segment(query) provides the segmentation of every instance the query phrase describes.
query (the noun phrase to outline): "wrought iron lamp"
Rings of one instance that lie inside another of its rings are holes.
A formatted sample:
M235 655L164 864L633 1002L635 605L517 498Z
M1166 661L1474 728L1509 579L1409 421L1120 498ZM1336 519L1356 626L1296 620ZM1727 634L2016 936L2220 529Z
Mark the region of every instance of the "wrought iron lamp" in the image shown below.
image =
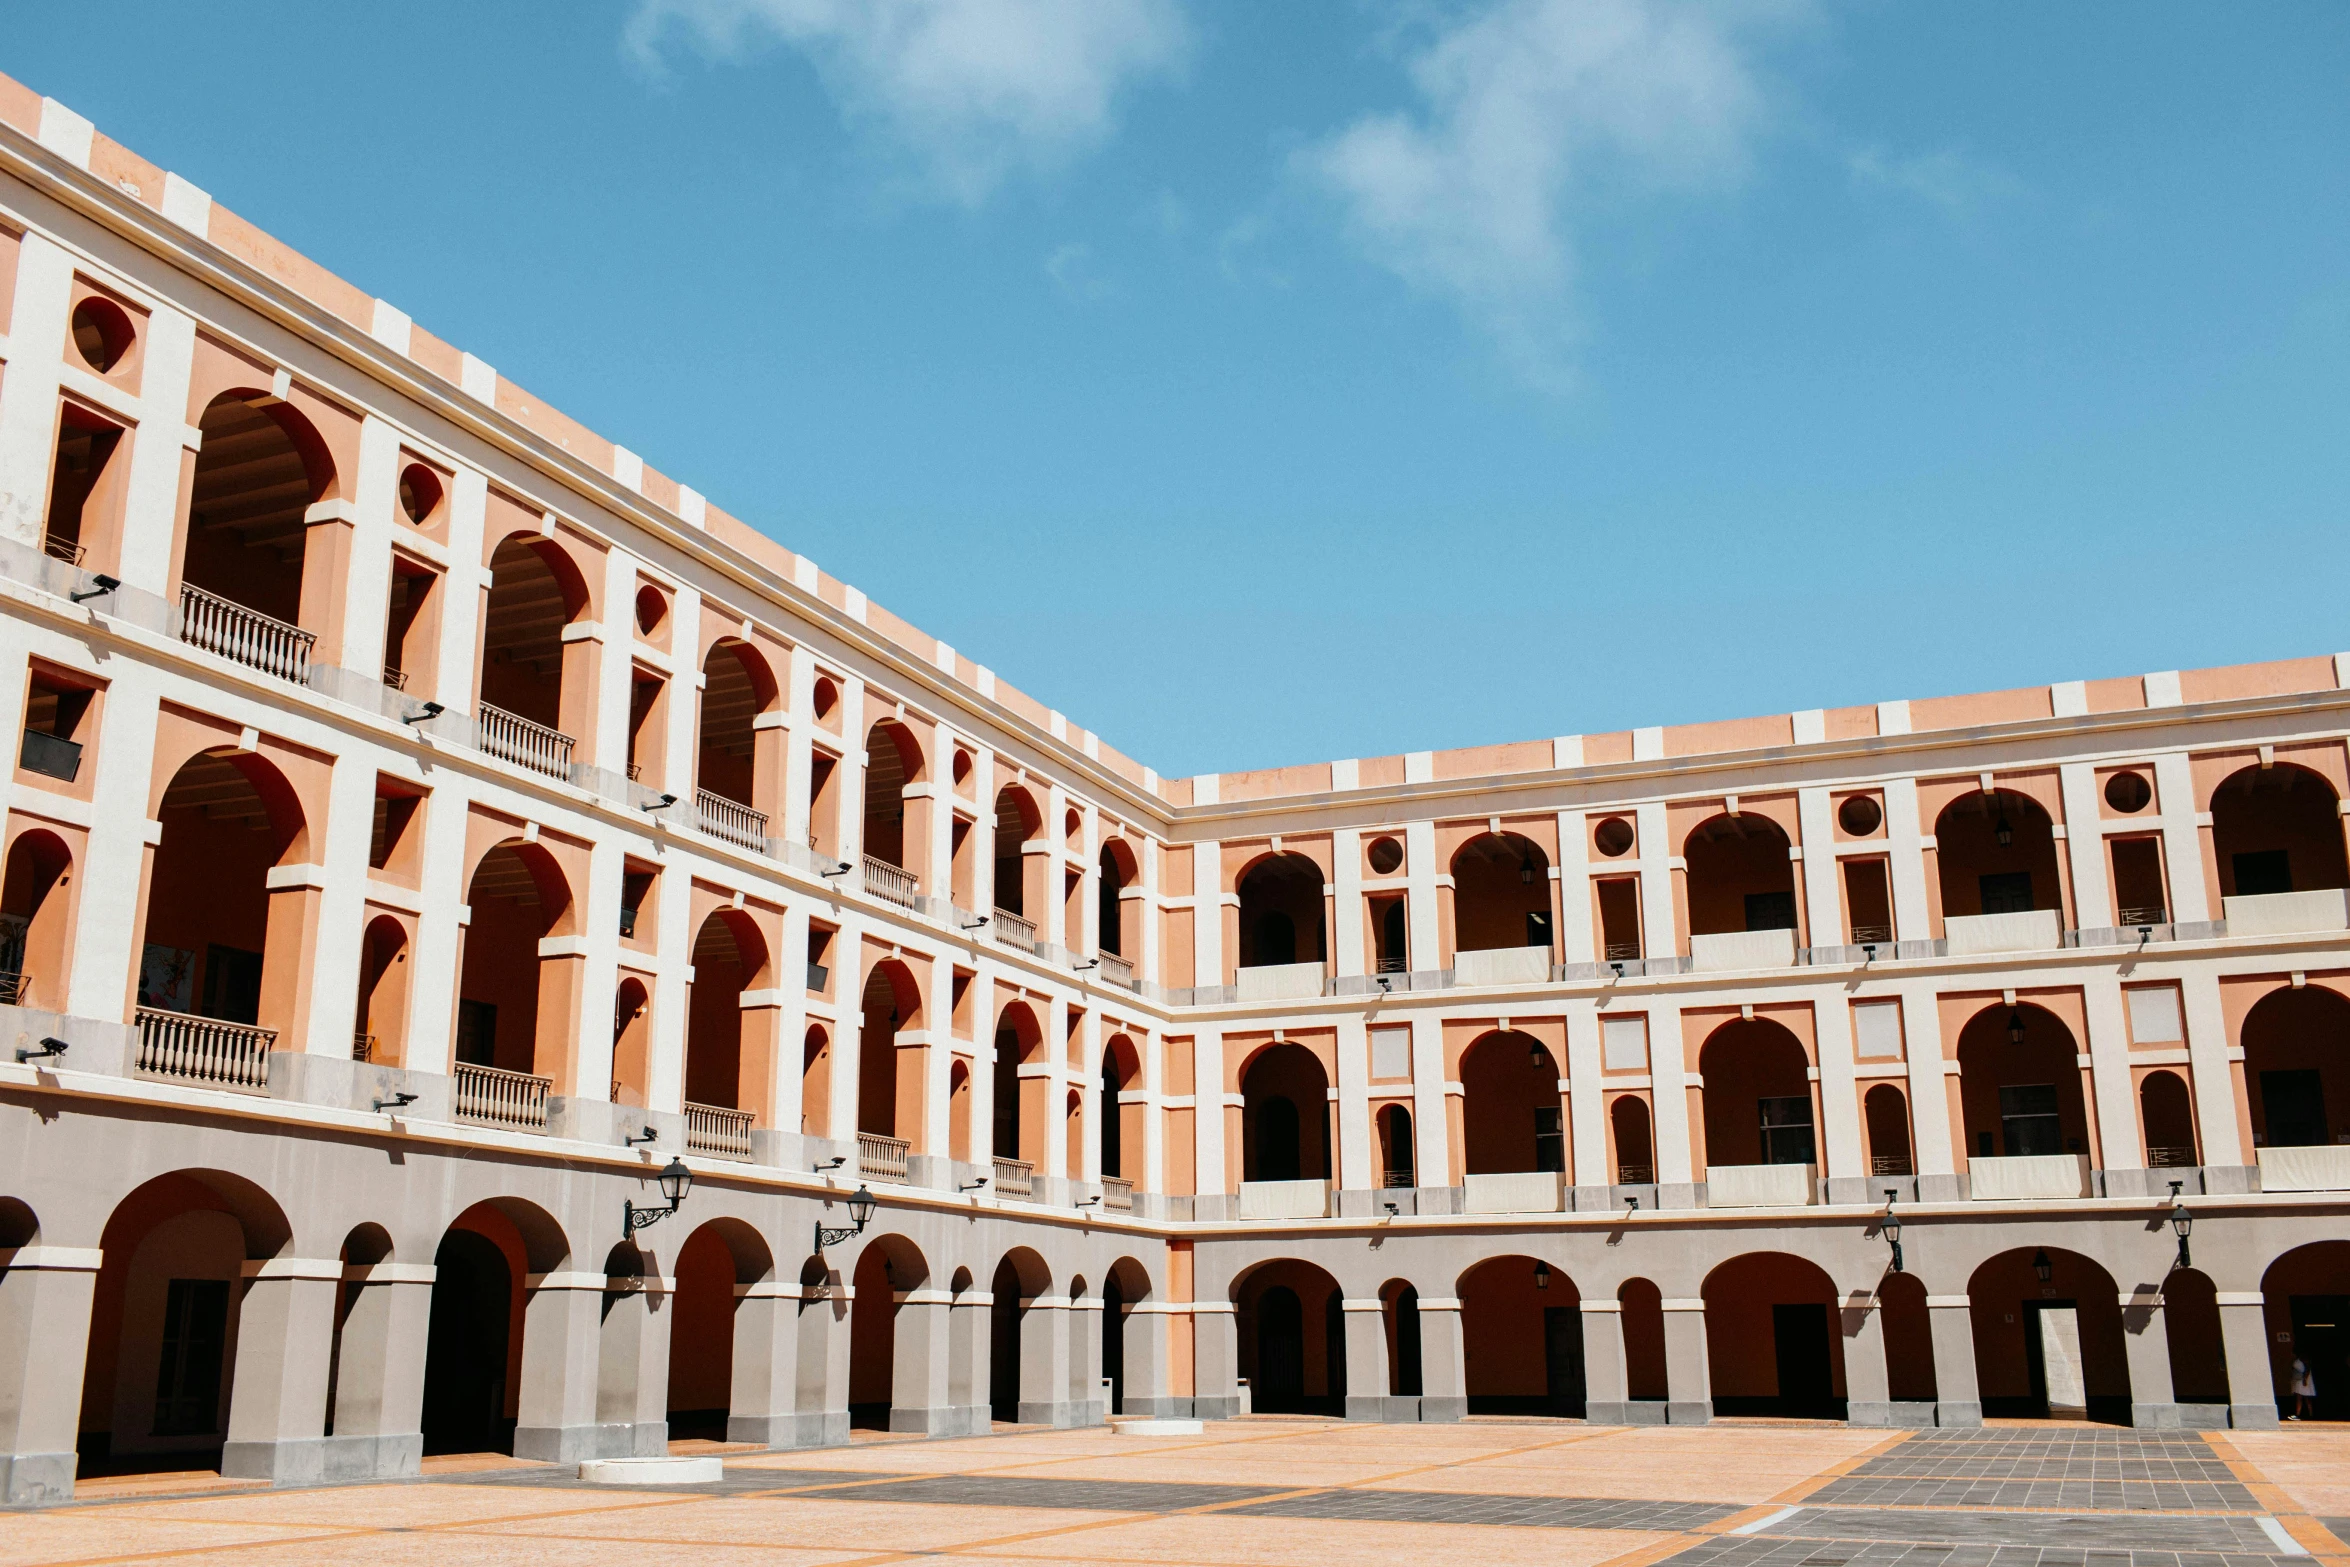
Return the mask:
M667 1203L667 1208L639 1208L624 1199L624 1239L633 1236L636 1232L677 1212L691 1189L692 1173L682 1160L674 1156L659 1172L657 1183Z

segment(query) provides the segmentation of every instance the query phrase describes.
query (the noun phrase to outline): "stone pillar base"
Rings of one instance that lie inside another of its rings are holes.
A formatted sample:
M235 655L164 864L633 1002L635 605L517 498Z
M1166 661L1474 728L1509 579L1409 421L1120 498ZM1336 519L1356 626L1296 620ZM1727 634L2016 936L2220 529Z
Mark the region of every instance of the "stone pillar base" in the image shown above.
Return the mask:
M1936 1413L1935 1425L1946 1428L1970 1428L1983 1426L1982 1406L1976 1401L1943 1401L1934 1405Z
M317 1483L325 1478L325 1437L261 1441L232 1441L224 1444L220 1472L226 1478L261 1479L277 1484Z
M665 1422L589 1424L555 1427L517 1427L514 1440L514 1457L567 1465L589 1459L604 1458L666 1456L669 1430Z
M2230 1405L2227 1409L2228 1425L2235 1429L2277 1429L2282 1422L2274 1404L2256 1404L2252 1405Z
M1138 1418L1194 1418L1193 1409L1197 1400L1170 1396L1143 1397L1130 1394L1125 1398L1123 1415Z
M1423 1418L1420 1398L1386 1395L1362 1395L1348 1394L1345 1403L1345 1418L1350 1421L1382 1423L1419 1423Z
M937 1436L963 1434L960 1429L961 1411L945 1406L926 1408L912 1408L893 1406L889 1412L887 1428L891 1431Z
M0 1454L0 1504L19 1505L66 1501L72 1498L79 1455L72 1452Z
M1937 1422L1937 1405L1925 1402L1855 1401L1848 1405L1847 1423L1856 1426L1912 1429L1933 1427Z
M1710 1423L1712 1414L1710 1401L1672 1401L1665 1405L1667 1425L1700 1425Z
M384 1479L414 1477L421 1473L422 1433L388 1435L354 1436L331 1436L324 1439L324 1478L331 1480Z
M1241 1399L1237 1394L1217 1396L1196 1396L1188 1400L1170 1400L1169 1403L1180 1403L1187 1406L1180 1414L1204 1420L1227 1420L1237 1418L1241 1413Z
M2220 1404L2184 1403L2176 1406L2179 1428L2191 1430L2227 1429L2229 1424L2229 1408Z
M1424 1396L1418 1400L1420 1421L1426 1423L1452 1423L1464 1419L1468 1412L1466 1397Z
M1594 1424L1625 1425L1662 1425L1667 1423L1667 1405L1662 1401L1637 1400L1616 1402L1591 1402L1586 1405L1586 1420Z
M2172 1403L2132 1402L2131 1421L2133 1428L2145 1430L2175 1430L2181 1427L2180 1406Z

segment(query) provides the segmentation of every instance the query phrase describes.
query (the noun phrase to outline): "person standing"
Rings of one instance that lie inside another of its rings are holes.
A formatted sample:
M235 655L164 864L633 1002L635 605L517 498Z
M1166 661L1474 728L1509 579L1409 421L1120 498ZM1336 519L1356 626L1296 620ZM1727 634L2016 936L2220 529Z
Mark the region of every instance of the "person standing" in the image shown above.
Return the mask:
M2297 1353L2290 1369L2290 1389L2293 1399L2293 1412L2286 1418L2297 1420L2315 1419L2315 1390L2313 1373L2303 1358Z

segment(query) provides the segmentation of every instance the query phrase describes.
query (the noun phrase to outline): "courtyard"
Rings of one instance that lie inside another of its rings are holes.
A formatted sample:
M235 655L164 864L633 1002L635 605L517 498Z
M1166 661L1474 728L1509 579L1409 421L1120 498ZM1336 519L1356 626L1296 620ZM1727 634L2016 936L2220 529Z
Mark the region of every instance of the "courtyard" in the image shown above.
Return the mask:
M1617 1567L1670 1563L1787 1567L2068 1567L2350 1561L2350 1428L2316 1426L2272 1432L2145 1432L2050 1421L1893 1433L1800 1422L1724 1421L1705 1427L1602 1427L1572 1422L1475 1420L1455 1425L1384 1425L1257 1417L1209 1424L1200 1436L1164 1438L1001 1428L992 1436L930 1441L863 1432L852 1447L785 1453L681 1441L674 1451L723 1455L727 1476L715 1485L639 1490L582 1485L570 1470L492 1455L433 1457L418 1481L279 1490L202 1473L86 1478L73 1505L8 1513L0 1524L0 1567L164 1562L508 1564L877 1564L946 1557L989 1563L1317 1567L1340 1560Z

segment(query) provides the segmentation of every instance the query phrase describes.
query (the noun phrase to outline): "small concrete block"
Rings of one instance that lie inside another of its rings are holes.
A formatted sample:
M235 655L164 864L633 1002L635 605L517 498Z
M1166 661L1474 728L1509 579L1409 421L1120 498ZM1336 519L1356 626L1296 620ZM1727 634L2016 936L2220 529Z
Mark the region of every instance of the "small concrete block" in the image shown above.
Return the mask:
M715 1457L642 1457L582 1461L578 1467L578 1478L587 1483L621 1485L667 1485L715 1483L723 1478L723 1461Z
M1121 1419L1110 1423L1113 1435L1155 1437L1199 1436L1204 1433L1204 1422L1198 1419L1162 1418Z

